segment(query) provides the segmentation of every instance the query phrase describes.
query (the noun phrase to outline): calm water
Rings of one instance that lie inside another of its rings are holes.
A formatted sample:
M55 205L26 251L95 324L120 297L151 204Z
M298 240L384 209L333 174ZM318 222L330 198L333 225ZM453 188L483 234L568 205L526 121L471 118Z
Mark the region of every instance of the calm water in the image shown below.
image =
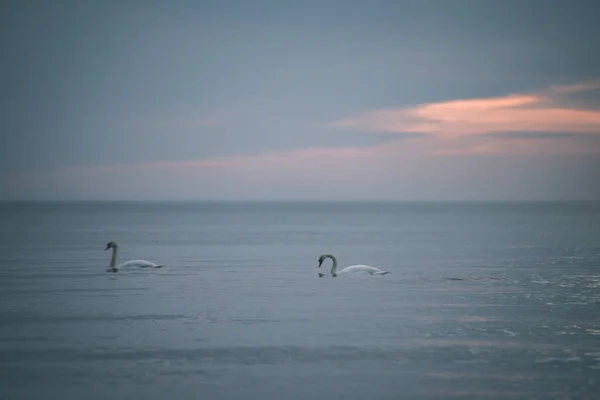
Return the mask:
M600 203L431 204L203 203L0 203L0 399L326 399L451 399L594 398L600 391ZM324 251L336 255L341 266L364 263L393 272L389 275L318 278L317 258ZM123 270L116 274L106 273L111 253L102 251L110 239L120 244L119 262L139 258L167 264L160 270Z

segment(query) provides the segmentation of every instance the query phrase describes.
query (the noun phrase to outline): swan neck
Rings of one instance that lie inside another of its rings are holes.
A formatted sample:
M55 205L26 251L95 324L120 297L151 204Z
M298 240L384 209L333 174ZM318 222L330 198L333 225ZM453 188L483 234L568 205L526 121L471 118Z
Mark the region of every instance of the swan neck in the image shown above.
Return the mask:
M331 274L334 275L335 275L337 268L337 261L335 257L336 256L331 255L327 255L327 257L331 259L333 262L333 264L331 270Z
M110 267L115 268L116 266L118 249L117 246L113 246L115 247L112 247L112 255L110 265Z

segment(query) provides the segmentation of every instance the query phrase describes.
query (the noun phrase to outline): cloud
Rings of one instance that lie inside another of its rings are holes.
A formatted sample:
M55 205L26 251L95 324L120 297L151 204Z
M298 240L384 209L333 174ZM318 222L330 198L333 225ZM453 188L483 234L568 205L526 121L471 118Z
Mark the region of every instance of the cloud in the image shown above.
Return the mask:
M492 132L484 135L487 137L498 139L557 139L578 137L582 137L582 134L578 134L571 132Z
M512 150L519 144L526 147L531 145L533 140L558 134L575 133L597 137L600 133L600 110L584 108L580 105L574 108L571 97L580 93L600 90L600 82L595 81L570 85L554 86L532 93L514 94L491 98L464 99L424 104L412 107L371 111L358 116L331 123L332 126L395 134L409 132L419 132L438 140L438 148L433 152L440 153L445 151L460 152L457 148L450 149L458 144L469 145L472 141L464 140L465 137L477 138L487 136L488 142L484 144L479 143L476 147L491 150L491 146L498 146L500 152L510 149L505 141L502 145L489 141L506 135L513 140ZM581 152L589 152L590 148L580 147ZM472 152L473 148L467 145L466 152ZM573 136L571 142L582 138Z
M8 183L14 192L28 194L28 190L75 198L102 198L106 196L125 198L211 198L261 197L312 198L376 198L381 193L396 197L409 196L434 199L447 193L471 193L466 197L478 197L481 191L501 198L510 190L514 176L519 175L524 188L544 177L548 178L538 197L557 196L562 190L551 177L563 170L565 156L578 155L578 166L587 158L599 159L600 151L600 111L567 106L569 99L586 91L599 90L600 84L590 83L565 86L555 86L532 93L431 103L400 109L378 110L333 123L336 127L345 127L349 135L344 146L311 146L300 149L263 149L262 153L251 153L245 144L246 154L199 157L195 159L124 164L67 166L13 177ZM358 145L351 135L387 136L388 140ZM587 167L583 167L572 175L581 177ZM506 182L506 187L498 186L500 181ZM523 179L524 170L531 172ZM592 173L587 181L596 179Z
M218 127L221 123L214 119L183 116L169 118L161 117L147 117L137 123L136 127L136 131L141 132L161 132L178 133L182 131L199 131L208 128Z
M515 94L492 98L465 99L425 104L407 108L373 111L348 120L333 122L334 126L351 128L349 134L376 135L388 135L389 140L363 145L329 146L315 146L302 149L267 150L262 153L205 157L195 159L95 166L71 166L37 174L37 182L43 181L51 175L64 180L98 181L107 176L129 176L155 174L166 174L172 177L183 176L203 176L206 181L217 180L243 182L257 182L269 176L276 181L299 180L327 185L331 181L343 182L355 179L364 182L381 182L394 176L418 174L424 171L416 171L416 165L427 166L431 157L463 155L476 156L521 155L600 155L600 111L568 108L562 105L569 96L600 89L600 83L592 83L552 87L530 94Z
M370 148L348 147L319 147L315 148L296 150L274 151L258 155L215 157L202 159L165 162L151 162L132 165L127 164L93 167L89 168L102 169L116 172L121 170L134 168L148 170L162 169L160 170L171 169L177 170L184 169L235 169L258 168L304 168L309 169L313 166L326 164L333 167L332 160L367 158L372 155ZM81 167L70 167L77 170Z
M554 138L550 139L533 136L530 138L495 138L491 140L487 137L456 140L448 143L442 146L438 146L429 153L433 155L498 155L502 156L517 155L596 155L600 154L600 140L575 140L571 137L565 138Z
M576 84L566 85L552 85L549 89L550 93L554 92L555 93L566 94L577 93L596 90L600 90L600 81L590 81Z

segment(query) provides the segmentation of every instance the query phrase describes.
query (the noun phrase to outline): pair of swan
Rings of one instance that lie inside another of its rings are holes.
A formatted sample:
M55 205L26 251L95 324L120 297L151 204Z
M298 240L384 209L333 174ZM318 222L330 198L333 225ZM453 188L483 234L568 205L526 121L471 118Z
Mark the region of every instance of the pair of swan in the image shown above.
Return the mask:
M112 255L109 267L108 272L118 272L118 270L124 267L155 268L160 268L164 266L163 264L157 264L144 260L131 260L117 266L118 246L115 241L110 241L106 246L105 251L112 249ZM344 268L337 273L337 259L332 255L327 253L321 255L318 260L319 264L319 269L327 257L332 260L333 264L331 270L331 276L335 278L338 274L354 272L366 272L371 275L384 275L390 273L387 271L383 271L375 267L364 265L355 265ZM319 277L324 277L328 275L319 272Z

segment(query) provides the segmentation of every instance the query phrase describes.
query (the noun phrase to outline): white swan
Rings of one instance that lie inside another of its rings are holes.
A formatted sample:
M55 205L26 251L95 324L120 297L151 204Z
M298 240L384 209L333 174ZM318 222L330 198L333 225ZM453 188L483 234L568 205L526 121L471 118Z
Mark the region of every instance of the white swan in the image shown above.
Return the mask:
M131 260L121 264L118 266L116 265L118 249L118 244L114 241L110 241L106 246L105 251L111 248L113 249L111 261L107 272L118 272L118 270L124 267L129 267L152 268L159 268L165 265L158 265L154 263L148 261L142 260Z
M318 267L320 268L325 259L330 258L333 262L331 270L331 276L335 278L339 273L362 272L366 272L372 275L384 275L390 273L389 271L383 271L377 268L371 266L363 265L355 265L349 266L337 272L337 262L336 258L332 255L327 253L321 255L318 260L319 264ZM319 273L319 277L329 276L328 275Z

